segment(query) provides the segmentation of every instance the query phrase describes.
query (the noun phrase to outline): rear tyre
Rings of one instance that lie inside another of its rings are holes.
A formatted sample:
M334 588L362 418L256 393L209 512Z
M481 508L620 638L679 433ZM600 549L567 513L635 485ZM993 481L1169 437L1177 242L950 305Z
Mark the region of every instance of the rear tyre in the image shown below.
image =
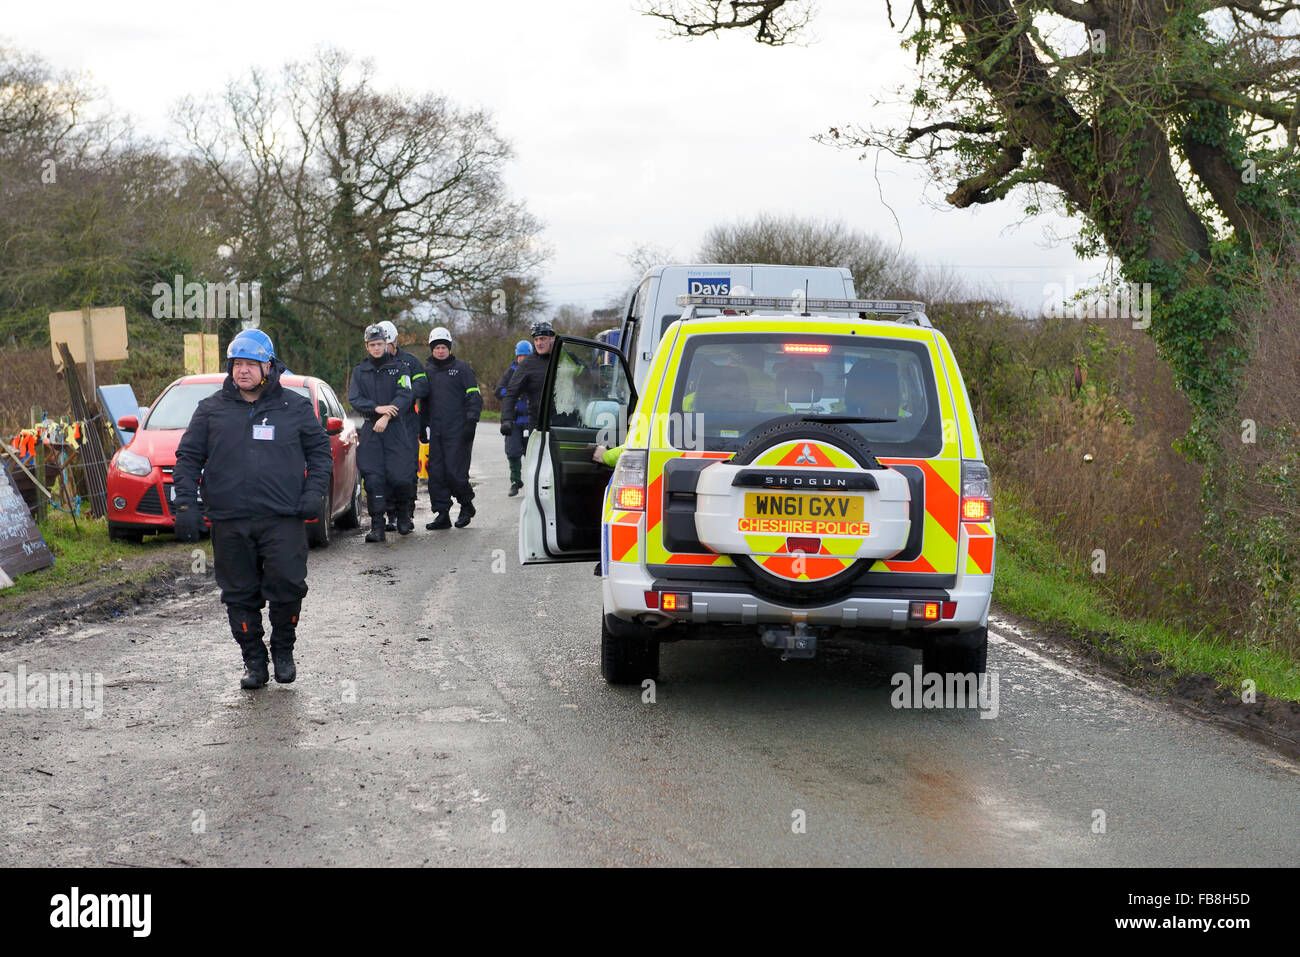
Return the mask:
M314 523L306 525L309 548L326 547L330 544L330 528L329 501L328 492L322 499L321 508Z
M982 674L986 671L987 659L987 627L981 627L957 636L957 640L963 643L936 647L925 647L922 653L923 672L943 674Z
M643 629L628 625L617 626L617 632L611 630L607 621L602 616L601 653L601 668L604 679L611 684L638 684L646 679L659 680L659 640Z
M336 527L340 529L354 529L360 527L362 514L364 510L362 484L359 476L355 483L349 506L338 518L335 523Z
M787 442L801 440L827 443L843 450L863 469L878 470L883 469L863 437L845 425L805 420L802 416L795 415L773 420L763 424L747 436L747 440L731 461L734 465L750 465L770 448ZM788 602L834 601L848 593L856 580L874 564L874 559L861 559L842 572L824 581L788 581L775 577L749 555L737 554L730 556L737 566L748 575L756 591L771 599Z

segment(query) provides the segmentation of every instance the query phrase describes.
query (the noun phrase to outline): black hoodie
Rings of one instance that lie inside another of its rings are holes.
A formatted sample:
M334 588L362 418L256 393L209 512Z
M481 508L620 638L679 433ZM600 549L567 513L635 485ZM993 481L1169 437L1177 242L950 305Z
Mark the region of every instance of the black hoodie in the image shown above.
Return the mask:
M229 373L219 392L199 402L178 447L174 475L176 506L195 504L198 482L202 477L204 505L210 518L216 521L271 516L299 516L303 497L323 498L329 486L332 470L330 443L309 398L282 387L279 380L286 367L273 358L271 371L256 402L245 402Z

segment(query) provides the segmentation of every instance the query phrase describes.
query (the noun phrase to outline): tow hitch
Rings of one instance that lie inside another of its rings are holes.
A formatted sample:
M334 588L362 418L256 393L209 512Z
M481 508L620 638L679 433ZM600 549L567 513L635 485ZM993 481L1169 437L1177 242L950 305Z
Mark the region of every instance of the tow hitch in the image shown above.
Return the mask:
M817 646L817 632L809 629L805 622L796 622L792 628L766 628L760 633L763 646L783 651L782 660L799 659L810 659L815 657Z

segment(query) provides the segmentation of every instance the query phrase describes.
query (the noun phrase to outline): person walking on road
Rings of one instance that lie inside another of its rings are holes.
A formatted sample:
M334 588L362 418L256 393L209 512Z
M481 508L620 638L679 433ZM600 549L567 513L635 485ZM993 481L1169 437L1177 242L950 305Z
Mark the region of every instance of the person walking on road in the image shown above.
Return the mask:
M275 357L271 339L259 330L244 330L230 342L227 375L220 390L199 403L178 446L174 474L176 537L183 541L197 541L203 526L203 507L211 521L215 576L244 665L241 688L256 689L268 683L268 651L263 641L262 606L269 603L270 651L276 682L291 683L297 675L293 654L302 599L306 594L307 539L303 519L316 516L329 484L333 466L329 440L309 399L279 384L286 367Z
M389 353L386 331L374 323L365 330L365 344L369 356L353 369L349 391L349 404L365 418L357 454L357 465L363 476L372 528L364 537L367 543L385 542L385 511L391 507L396 515L396 530L404 536L414 530L406 503L415 497L418 450L415 437L403 427L400 418L411 407L413 400L410 376L401 362Z
M430 356L425 366L429 383L429 400L424 422L429 444L428 465L428 489L434 517L425 527L430 530L446 529L452 526L449 514L453 495L461 507L454 526L465 528L477 511L472 503L474 494L468 478L474 437L482 409L482 397L472 366L452 355L452 336L445 327L432 329L429 339Z
M414 355L397 347L398 330L391 321L385 320L378 323L384 329L389 354L401 362L410 378L413 400L412 408L401 415L400 422L410 435L416 458L414 467L417 477L419 469L419 449L423 407L428 401L428 379L422 362ZM405 499L407 524L414 528L414 513L418 479L412 485L412 493ZM398 516L392 501L388 505L386 531L398 530Z
M521 396L515 403L513 427L505 439L505 453L508 461L510 476L509 496L516 496L522 487L521 467L530 423L527 399ZM504 399L511 380L522 358L532 353L532 347L528 340L521 339L515 345L515 359L497 382L494 394L500 399Z

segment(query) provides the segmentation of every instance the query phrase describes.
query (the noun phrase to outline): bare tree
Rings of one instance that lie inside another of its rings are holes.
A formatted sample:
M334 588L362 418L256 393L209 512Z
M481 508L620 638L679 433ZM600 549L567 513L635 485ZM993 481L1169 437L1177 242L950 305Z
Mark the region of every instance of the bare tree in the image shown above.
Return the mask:
M403 315L424 320L436 304L458 311L505 275L525 274L549 253L536 239L541 224L506 193L502 173L512 151L484 111L460 109L438 95L409 96L375 90L373 66L328 49L306 64L289 64L275 80L255 70L245 81L231 84L220 101L183 102L177 114L194 149L212 175L217 197L229 212L224 216L235 268L264 285L263 300L281 304L296 337L311 354L355 352L353 335L371 322Z
M783 265L842 266L851 271L858 294L864 296L895 296L913 293L918 267L913 259L888 246L877 237L852 229L842 222L761 213L752 219L714 226L705 236L697 256L704 262L731 263L767 263Z

